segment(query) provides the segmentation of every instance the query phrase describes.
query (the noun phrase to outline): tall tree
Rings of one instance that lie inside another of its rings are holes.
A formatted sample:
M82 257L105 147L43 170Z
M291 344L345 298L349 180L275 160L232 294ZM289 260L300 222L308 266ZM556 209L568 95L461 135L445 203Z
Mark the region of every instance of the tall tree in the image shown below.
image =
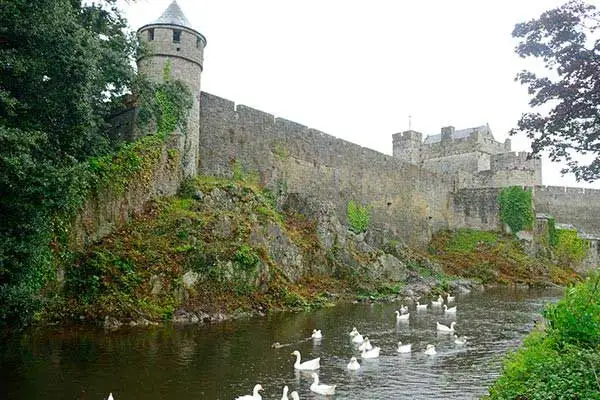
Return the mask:
M80 204L86 189L86 167L81 161L109 150L105 121L116 97L128 88L134 75L133 64L134 38L125 32L126 22L115 7L116 0L101 0L91 4L76 0L2 0L0 4L1 23L0 28L0 324L4 321L27 320L35 309L39 291L53 274L51 241L58 229L56 215L67 214Z
M516 78L521 84L526 85L531 96L530 106L537 108L535 112L524 113L518 123L518 128L512 130L511 134L523 131L532 141L532 149L535 156L546 150L551 160L566 163L561 173L573 173L577 180L592 181L600 178L600 37L598 29L600 25L600 14L593 5L587 3L583 0L573 0L557 8L544 12L539 18L516 25L512 34L519 42L515 50L518 55L525 58L529 57L541 60L545 68L541 74L526 70L519 73Z

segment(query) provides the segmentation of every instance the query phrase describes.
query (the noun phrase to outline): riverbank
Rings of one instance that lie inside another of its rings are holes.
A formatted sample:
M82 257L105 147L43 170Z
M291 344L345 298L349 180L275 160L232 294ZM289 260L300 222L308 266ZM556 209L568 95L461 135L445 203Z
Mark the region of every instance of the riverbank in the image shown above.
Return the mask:
M596 272L582 283L565 291L565 297L556 304L546 306L543 314L544 320L540 320L536 328L525 340L523 347L508 357L504 364L502 375L489 390L488 400L537 399L600 399L600 273Z
M64 278L59 288L47 295L44 310L35 317L38 323L99 323L111 329L124 325L148 325L162 322L191 323L213 322L275 312L311 310L351 301L410 301L446 293L465 293L488 284L534 283L537 287L565 281L545 271L550 268L527 257L514 239L497 235L494 243L481 243L481 233L469 233L470 246L465 246L465 230L455 233L443 232L435 237L428 254L413 250L392 238L384 239L369 231L359 234L351 232L337 218L330 206L289 195L283 196L260 187L248 176L240 173L236 180L202 177L186 182L177 197L156 199L148 204L143 214L124 227L85 249L63 272ZM488 271L499 271L497 280L484 279L486 275L469 273L465 265L481 265L477 257L484 257ZM521 280L522 261L530 274L530 280ZM509 267L514 265L512 276Z

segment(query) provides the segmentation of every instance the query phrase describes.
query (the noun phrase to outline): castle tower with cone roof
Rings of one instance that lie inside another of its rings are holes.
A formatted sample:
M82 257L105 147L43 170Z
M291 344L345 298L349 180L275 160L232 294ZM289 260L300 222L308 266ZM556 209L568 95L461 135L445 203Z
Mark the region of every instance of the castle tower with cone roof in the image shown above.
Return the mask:
M183 172L186 177L194 177L198 171L200 94L201 88L201 75L203 68L203 54L206 43L205 37L199 32L193 28L176 1L173 1L158 19L151 23L143 26L137 31L139 41L142 47L137 59L138 71L150 79L159 82L164 81L167 64L169 71L169 77L183 82L189 87L193 96L193 104L188 116L186 132L179 132L178 147L182 155Z

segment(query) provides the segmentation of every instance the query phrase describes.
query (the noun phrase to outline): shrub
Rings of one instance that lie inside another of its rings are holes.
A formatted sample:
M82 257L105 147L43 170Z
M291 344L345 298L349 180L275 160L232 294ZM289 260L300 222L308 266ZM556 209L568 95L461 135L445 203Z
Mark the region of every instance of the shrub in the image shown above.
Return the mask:
M600 399L600 382L598 375L600 367L600 274L597 272L586 281L567 290L564 299L555 304L547 306L543 316L548 320L545 332L536 331L526 338L523 348L509 356L505 362L502 375L489 390L490 395L488 399L496 400L521 399Z
M242 244L236 252L235 257L236 262L243 268L247 270L250 270L256 266L260 260L260 258L253 248L246 244Z
M457 252L471 253L476 247L482 244L490 245L495 244L498 240L498 235L492 232L488 232L471 229L459 229L452 237L448 245L447 250Z
M535 218L532 205L532 195L530 191L517 186L505 188L501 191L499 199L500 211L500 218L502 222L509 226L513 235L522 230L532 228Z
M556 234L555 256L559 263L567 266L581 262L586 256L589 246L587 241L578 237L578 234L576 230L562 229L556 229L555 236Z
M370 208L369 206L362 206L358 204L352 200L348 203L347 210L347 214L349 225L349 229L353 232L358 234L359 233L365 232L369 224L371 215Z

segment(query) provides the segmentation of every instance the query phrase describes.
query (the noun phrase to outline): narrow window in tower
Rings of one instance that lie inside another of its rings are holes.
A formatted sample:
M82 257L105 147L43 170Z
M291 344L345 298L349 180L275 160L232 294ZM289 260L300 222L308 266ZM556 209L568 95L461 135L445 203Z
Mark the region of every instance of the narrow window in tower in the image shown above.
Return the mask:
M154 39L154 28L152 28L148 30L148 39L149 41L153 41Z
M180 42L181 34L181 30L173 30L173 41L174 43L178 43Z
M198 49L202 48L201 47L201 39L198 37L197 36L196 47Z

